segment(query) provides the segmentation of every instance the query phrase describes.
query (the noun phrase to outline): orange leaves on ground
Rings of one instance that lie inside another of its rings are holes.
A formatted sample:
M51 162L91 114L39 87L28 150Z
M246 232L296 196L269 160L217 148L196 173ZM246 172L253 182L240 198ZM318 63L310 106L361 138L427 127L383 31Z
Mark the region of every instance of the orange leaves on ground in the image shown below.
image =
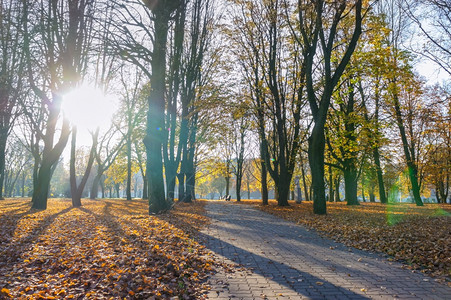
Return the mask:
M253 204L265 211L318 230L321 233L347 245L365 250L381 252L389 255L391 259L399 260L405 263L407 268L420 270L442 280L450 281L451 277L451 204L426 204L422 207L418 207L412 204L399 203L395 204L363 203L358 206L348 206L344 203L327 203L328 214L324 216L313 215L312 202L304 202L300 204L293 204L288 207L277 207L275 201L271 202L269 206L260 206L261 201L251 200L245 200L244 204Z
M0 201L0 222L2 222L0 240L0 298L29 299L76 299L83 295L88 299L105 299L114 298L129 299L168 298L179 296L185 299L200 299L205 288L205 279L216 264L205 249L193 238L197 230L209 221L202 214L204 206L200 203L185 205L178 205L169 213L159 216L147 216L148 206L145 201L108 200L96 201L84 200L82 208L72 208L70 200L50 200L47 211L38 211L30 210L29 199L20 201Z

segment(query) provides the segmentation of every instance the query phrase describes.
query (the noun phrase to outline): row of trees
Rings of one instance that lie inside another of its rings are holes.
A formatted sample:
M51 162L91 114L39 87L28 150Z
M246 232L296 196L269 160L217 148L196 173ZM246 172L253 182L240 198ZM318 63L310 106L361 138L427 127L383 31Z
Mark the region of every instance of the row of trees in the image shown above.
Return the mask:
M214 54L205 58L211 38L213 25L213 11L209 1L49 1L12 1L2 1L2 68L2 129L2 158L5 158L6 141L13 127L22 143L34 156L33 187L33 208L46 209L50 181L63 151L72 135L70 146L70 182L72 198L75 206L81 205L80 198L94 164L97 171L93 182L92 197L95 197L102 176L114 162L121 149L125 148L128 179L127 198L131 199L130 188L130 175L132 171L132 147L140 160L139 166L148 184L150 211L157 212L167 209L172 204L177 172L179 180L187 182L178 186L184 201L191 201L194 194L194 159L198 114L195 103L198 99L208 97L208 93L199 88L201 84L205 86L211 79L206 61L215 62ZM61 108L64 95L89 81L104 91L119 90L123 87L123 98L122 113L109 130L99 133L99 129L92 131L92 142L87 163L82 169L76 162L77 128L64 117ZM166 202L163 174L163 158L164 160L168 197ZM142 139L146 148L146 156L142 156ZM2 182L5 173L2 159ZM137 76L128 76L127 72ZM178 172L180 163L182 172Z
M95 198L106 177L117 186L125 179L114 172L126 175L126 198L132 199L132 175L139 172L144 180L143 198L149 198L149 213L160 213L173 205L177 183L179 201L191 202L195 197L196 180L217 179L215 174L223 174L226 194L229 194L231 175L235 176L238 201L244 178L258 174L263 203L268 204L268 174L274 187L278 204L287 206L294 176L299 174L306 198L310 189L315 213L326 214L326 194L332 200L343 175L347 204L358 204L357 193L360 179L372 199L376 190L382 203L387 202L391 166L404 162L415 203L422 205L420 192L427 184L433 185L442 201L448 197L451 157L449 115L451 110L449 85L429 87L413 71L413 54L421 44L426 54L448 72L449 20L442 13L451 10L445 1L428 1L422 5L414 1L340 1L236 0L223 3L206 0L46 1L2 1L0 102L1 106L0 149L0 189L10 195L13 178L5 168L6 151L12 151L17 140L31 155L24 155L16 165L33 163L33 207L45 210L52 176L70 139L70 189L74 206L80 206L82 194L91 175L90 197ZM88 81L104 91L120 94L121 104L110 128L92 129L92 142L80 163L76 126L64 117L61 107L65 94ZM424 39L416 44L407 43L406 34L415 27ZM419 10L426 10L430 15L418 15ZM1 188L5 181L10 187Z

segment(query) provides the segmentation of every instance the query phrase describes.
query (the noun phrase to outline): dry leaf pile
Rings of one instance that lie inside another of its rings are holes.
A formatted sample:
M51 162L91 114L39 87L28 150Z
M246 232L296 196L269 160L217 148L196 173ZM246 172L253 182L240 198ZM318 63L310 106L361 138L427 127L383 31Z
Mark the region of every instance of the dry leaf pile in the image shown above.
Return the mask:
M324 216L313 215L313 203L304 201L301 205L293 203L288 207L277 207L275 201L271 201L269 206L260 205L261 201L253 200L246 200L241 203L255 205L264 211L315 229L319 232L344 244L361 249L385 253L390 259L404 262L407 268L414 270L420 270L442 281L451 281L451 204L426 204L422 207L418 207L413 204L399 203L395 204L363 203L358 206L348 206L344 203L327 203L327 210L328 214Z
M153 299L198 299L203 297L202 291L206 289L205 280L216 264L206 250L192 236L199 228L209 221L202 214L202 204L178 205L170 212L161 216L148 216L146 201L106 200L92 201L83 199L83 207L79 209L71 207L71 202L67 200L50 200L46 211L30 210L29 198L25 200L0 201L0 298L27 299L78 299L84 297L88 299Z

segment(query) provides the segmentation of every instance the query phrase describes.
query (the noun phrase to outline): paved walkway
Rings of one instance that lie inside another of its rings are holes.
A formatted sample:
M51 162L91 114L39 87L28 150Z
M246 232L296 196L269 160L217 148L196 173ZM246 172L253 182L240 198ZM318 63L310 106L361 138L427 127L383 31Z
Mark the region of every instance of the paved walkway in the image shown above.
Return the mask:
M239 272L229 274L221 272L209 280L213 287L208 295L209 299L451 299L451 288L436 282L432 279L421 274L402 269L400 264L388 261L382 256L350 248L326 238L321 237L313 231L268 214L246 205L238 205L220 201L207 204L207 211L213 222L203 233L208 247L221 259L229 263L238 264L243 266Z

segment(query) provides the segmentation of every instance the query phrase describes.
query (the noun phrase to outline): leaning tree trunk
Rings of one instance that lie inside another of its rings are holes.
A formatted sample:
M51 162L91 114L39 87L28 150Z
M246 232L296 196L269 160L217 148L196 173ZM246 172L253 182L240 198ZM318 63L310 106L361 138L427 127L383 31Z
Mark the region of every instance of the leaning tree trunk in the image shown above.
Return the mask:
M306 178L305 174L304 163L302 155L302 152L300 156L300 161L301 173L303 184L305 197L305 201L309 201L309 190L307 186Z
M99 129L97 129L93 136L93 140L87 165L82 178L79 184L77 185L75 165L76 156L75 158L76 140L77 130L74 125L72 132L71 148L70 167L70 183L71 189L72 203L73 207L82 207L81 199L82 195L91 171L94 161L97 144Z
M395 94L393 98L396 118L397 123L400 133L404 152L407 163L408 170L409 176L411 183L412 192L417 206L424 206L420 194L420 188L418 182L418 170L416 165L413 151L416 151L412 148L412 154L410 151L405 130L404 124L402 118L402 114L399 101L398 96L395 91Z

